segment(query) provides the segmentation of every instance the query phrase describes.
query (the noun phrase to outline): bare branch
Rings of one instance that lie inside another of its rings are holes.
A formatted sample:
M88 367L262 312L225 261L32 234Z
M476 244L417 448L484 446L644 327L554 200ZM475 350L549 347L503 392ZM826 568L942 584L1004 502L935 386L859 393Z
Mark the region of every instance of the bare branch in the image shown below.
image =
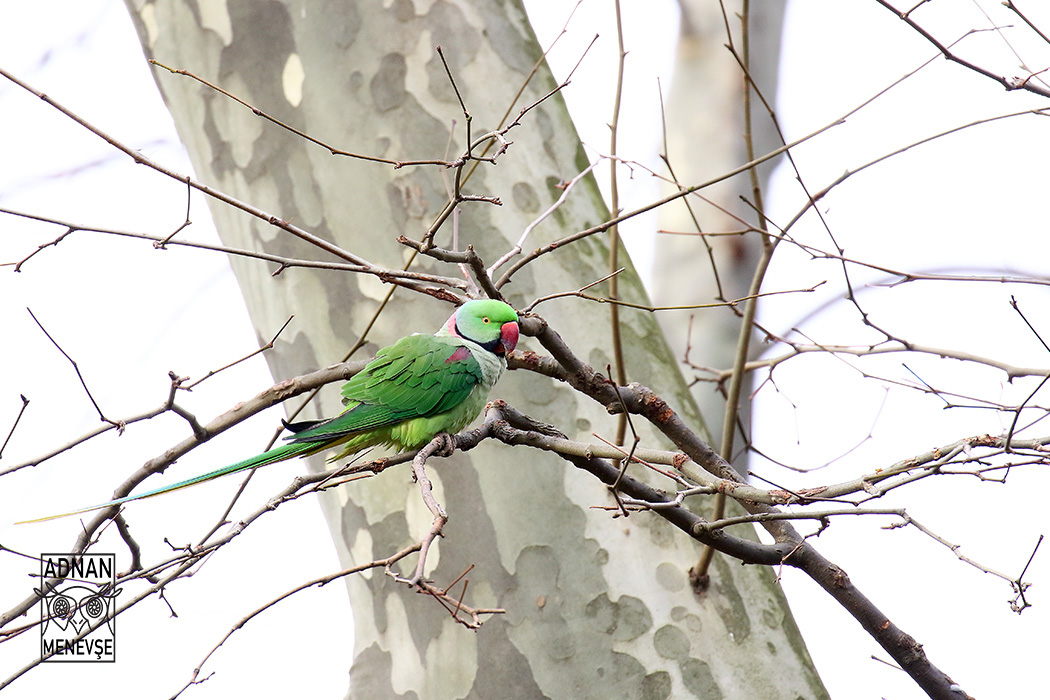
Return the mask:
M910 12L901 12L886 0L876 0L876 2L895 14L913 30L925 39L932 45L947 59L998 83L1008 91L1017 90L1025 90L1046 97L1050 97L1050 89L1039 85L1034 85L1029 79L1007 78L979 65L961 58L938 40L912 17Z

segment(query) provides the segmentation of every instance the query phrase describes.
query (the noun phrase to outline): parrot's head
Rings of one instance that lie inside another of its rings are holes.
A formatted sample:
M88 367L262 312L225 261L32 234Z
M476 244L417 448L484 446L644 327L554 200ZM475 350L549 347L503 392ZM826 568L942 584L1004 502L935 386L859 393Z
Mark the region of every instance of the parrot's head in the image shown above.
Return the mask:
M446 324L445 329L449 334L470 340L501 357L515 348L519 337L516 311L506 303L496 300L484 299L469 301L459 307Z

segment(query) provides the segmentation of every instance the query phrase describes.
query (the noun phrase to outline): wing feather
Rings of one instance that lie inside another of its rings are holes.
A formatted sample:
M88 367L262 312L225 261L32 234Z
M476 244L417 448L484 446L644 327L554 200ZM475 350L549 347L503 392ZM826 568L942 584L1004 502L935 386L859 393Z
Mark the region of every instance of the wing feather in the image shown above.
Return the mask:
M344 385L341 392L348 407L342 414L296 433L288 438L293 442L322 442L362 431L390 426L413 418L437 415L458 406L483 379L482 371L476 359L469 352L461 359L450 360L461 345L456 339L427 335L411 335L380 351L375 359Z

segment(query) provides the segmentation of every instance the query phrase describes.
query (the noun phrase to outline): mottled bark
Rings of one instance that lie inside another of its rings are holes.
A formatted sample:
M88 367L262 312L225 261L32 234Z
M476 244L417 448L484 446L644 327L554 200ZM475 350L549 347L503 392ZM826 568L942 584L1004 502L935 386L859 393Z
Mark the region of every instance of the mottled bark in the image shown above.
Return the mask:
M348 661L351 697L789 698L826 696L771 571L717 559L711 588L700 598L691 592L686 571L697 559L697 546L660 519L643 513L619 520L588 506L609 503L605 487L556 458L490 444L430 466L437 495L451 517L427 572L440 586L470 567L469 602L506 608L474 634L455 624L436 603L377 573L348 579L354 612L355 658ZM148 56L213 81L275 117L339 148L395 159L443 158L452 121L457 121L450 154L463 148L462 114L434 48L441 44L473 119L474 135L495 126L541 52L518 2L298 2L233 0L206 3L128 0ZM161 72L156 77L201 180L382 265L399 267L407 256L396 235L420 236L446 200L441 168L399 168L333 156L189 79ZM261 337L295 313L296 321L268 356L275 377L286 378L338 360L361 335L388 288L373 277L290 269L274 279L267 264L234 259L234 268ZM507 249L527 224L561 195L556 185L586 167L585 159L561 99L551 99L526 117L498 166L479 166L465 189L501 198L504 206L468 202L459 219L460 246L471 245L490 262ZM323 503L341 556L348 564L391 554L423 534L431 521L405 471L394 471L329 492ZM515 371L493 392L521 410L582 438L615 432L615 422L600 405L546 379ZM701 422L653 316L627 310L622 315L630 377L660 390L691 423ZM519 273L505 292L518 307L540 295L577 288L606 274L607 250L593 237L542 258ZM608 363L608 310L565 298L540 307L545 318L596 368ZM225 244L298 257L317 256L309 246L245 214L215 205L213 215ZM450 307L400 290L369 337L368 352L408 332L436 327ZM593 182L587 183L528 241L530 249L601 221L607 215ZM620 296L641 302L646 296L630 269L620 280ZM527 104L555 86L545 68L524 93ZM329 416L340 408L334 388L310 411ZM426 259L416 269L455 275L455 269ZM448 245L452 226L444 226L437 241ZM647 430L646 444L667 444ZM350 621L319 620L338 628Z

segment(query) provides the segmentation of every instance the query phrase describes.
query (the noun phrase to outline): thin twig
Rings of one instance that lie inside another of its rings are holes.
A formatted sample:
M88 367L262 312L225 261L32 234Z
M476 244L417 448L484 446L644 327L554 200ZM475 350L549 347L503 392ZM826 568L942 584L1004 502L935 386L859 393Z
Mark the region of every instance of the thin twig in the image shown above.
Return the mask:
M291 315L284 323L267 343L246 355L217 369L208 371L206 375L195 381L181 388L189 391L211 377L221 372L264 352L273 348L275 342L280 335L294 319L294 315Z
M16 417L12 424L10 429L5 439L1 445L0 443L0 455L1 457L15 431L30 401L25 396L20 394L20 397L22 404Z
M122 433L124 429L123 424L111 420L105 416L92 394L76 362L59 344L44 327L32 311L27 307L28 313L44 334L59 351L71 364L86 394L99 416L100 420L112 426Z

